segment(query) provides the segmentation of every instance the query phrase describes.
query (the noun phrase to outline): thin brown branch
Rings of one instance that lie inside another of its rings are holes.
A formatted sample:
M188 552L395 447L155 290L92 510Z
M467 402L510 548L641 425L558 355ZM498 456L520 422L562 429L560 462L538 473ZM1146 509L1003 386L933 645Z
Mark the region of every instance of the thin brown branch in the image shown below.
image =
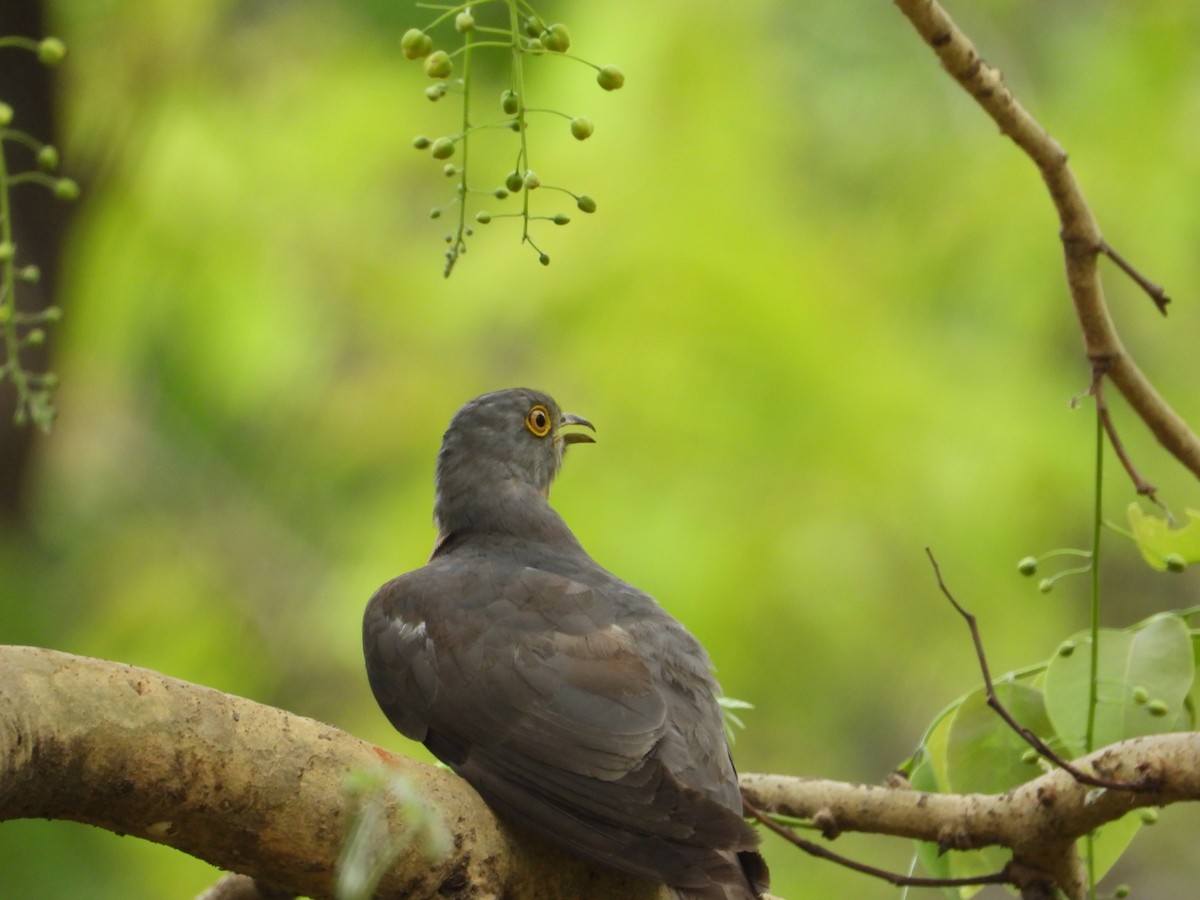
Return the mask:
M802 838L789 828L776 822L748 801L744 799L744 806L747 812L762 825L807 854L900 887L934 887L947 888L977 886L992 884L1015 884L1005 870L981 876L962 878L942 878L906 875L872 866L834 852L819 844Z
M1112 790L1139 791L1149 790L1154 786L1143 777L1136 781L1124 782L1092 774L1082 770L1050 748L1038 735L1017 721L998 698L990 673L985 651L976 618L958 602L944 581L938 564L931 550L926 547L926 552L932 566L939 589L967 624L971 635L984 684L988 705L1008 726L1037 752L1056 766L1070 774L1078 782L1085 785Z
M1148 498L1158 504L1155 486L1143 478L1125 449L1111 416L1103 391L1104 369L1103 365L1098 363L1094 368L1093 379L1090 391L1093 395L1096 408L1106 435L1118 459L1133 483L1137 494Z
M1154 388L1125 349L1112 321L1105 301L1096 256L1109 249L1070 166L1066 152L1018 102L1004 83L1001 73L984 61L968 38L935 0L892 0L940 59L944 68L1038 167L1059 217L1068 286L1082 333L1088 360L1109 360L1108 376L1163 447L1200 478L1200 439ZM1144 288L1151 283L1135 278Z
M1163 287L1148 279L1110 245L1107 241L1102 239L1099 246L1100 251L1111 260L1150 297L1161 314L1165 317L1168 312L1167 308L1171 301Z

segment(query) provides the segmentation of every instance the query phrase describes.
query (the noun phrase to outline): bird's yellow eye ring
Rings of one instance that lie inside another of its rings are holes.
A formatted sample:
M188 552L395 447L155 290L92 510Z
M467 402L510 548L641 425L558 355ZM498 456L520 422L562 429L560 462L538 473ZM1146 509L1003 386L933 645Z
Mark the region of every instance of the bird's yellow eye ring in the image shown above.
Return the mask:
M552 429L552 419L549 411L543 404L536 404L530 409L525 418L525 424L527 428L535 437L542 438L546 437Z

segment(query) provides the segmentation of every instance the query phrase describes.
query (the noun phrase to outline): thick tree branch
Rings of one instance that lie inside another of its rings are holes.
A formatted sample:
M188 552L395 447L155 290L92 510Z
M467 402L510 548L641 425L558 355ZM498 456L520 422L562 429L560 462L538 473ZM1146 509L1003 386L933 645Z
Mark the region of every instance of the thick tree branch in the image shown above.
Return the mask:
M662 889L601 872L499 823L469 786L449 772L394 755L312 720L135 667L36 648L0 646L0 820L28 817L70 819L172 846L220 866L302 895L330 897L333 869L354 810L345 786L348 774L383 766L409 780L414 792L452 831L454 848L448 859L430 861L415 845L404 850L381 882L384 895L537 898L593 897L662 900ZM1079 869L1072 844L1079 836L1138 807L1200 799L1200 733L1141 737L1102 750L1079 762L1112 780L1151 780L1161 788L1153 792L1093 791L1058 769L1002 796L946 795L773 775L742 775L743 791L758 809L815 820L829 837L850 830L934 841L947 849L970 849L997 843L1013 848L1017 861L1035 873L1048 873L1071 897ZM391 825L397 834L405 827L397 812Z
M1113 781L1134 783L1153 782L1157 791L1100 791L1077 782L1068 771L1057 769L1001 795L955 795L773 775L742 775L742 790L752 804L762 810L815 821L829 837L844 831L863 831L936 842L943 850L968 850L996 844L1013 849L1014 859L1036 872L1046 872L1068 897L1083 896L1085 879L1074 852L1075 840L1136 808L1200 800L1200 733L1186 732L1143 737L1120 742L1076 761L1078 767L1096 772Z
M987 64L941 6L933 0L893 0L896 5L935 52L947 71L1039 168L1060 219L1068 285L1084 339L1087 356L1094 365L1102 365L1123 396L1163 446L1195 475L1200 478L1200 440L1157 392L1122 345L1106 306L1097 263L1100 252L1107 252L1115 261L1119 258L1110 252L1069 165L1066 152L1014 98L998 70ZM1153 299L1163 309L1160 289ZM1139 276L1134 279L1144 287L1151 283ZM1121 259L1123 272L1133 269Z
M1187 732L1140 737L1117 743L1077 760L1077 764L1115 781L1152 781L1160 787L1154 791L1099 791L1074 780L1070 773L1058 768L1001 795L935 794L903 788L862 785L778 775L742 774L741 787L748 800L761 810L814 821L830 836L845 831L862 831L937 842L945 849L967 850L995 844L1026 853L1036 847L1070 842L1134 809L1200 800L1200 732Z
M0 820L31 817L75 820L172 846L219 866L315 899L331 896L333 870L354 811L345 786L348 774L385 765L411 781L415 792L441 816L455 838L449 858L431 863L415 845L403 850L380 884L383 896L429 897L596 898L654 900L666 895L658 887L603 873L532 838L502 826L468 785L450 772L393 755L321 723L140 668L37 648L0 646ZM394 814L393 831L400 834L404 826Z

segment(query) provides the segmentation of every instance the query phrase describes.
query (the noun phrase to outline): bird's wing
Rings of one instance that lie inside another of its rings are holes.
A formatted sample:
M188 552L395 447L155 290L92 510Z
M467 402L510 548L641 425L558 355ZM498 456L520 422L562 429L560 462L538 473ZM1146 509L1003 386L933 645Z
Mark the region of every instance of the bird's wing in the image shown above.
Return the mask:
M364 620L364 644L370 681L383 710L402 733L423 742L453 765L476 747L501 747L526 758L587 777L612 781L630 772L664 734L667 705L649 665L593 589L577 581L538 569L476 559L465 565L444 558L382 586L370 603Z
M380 706L400 731L426 745L468 780L497 812L587 856L636 875L682 886L707 884L732 850L750 850L756 838L740 817L740 801L718 716L702 704L689 714L684 690L660 660L699 648L669 617L633 623L618 614L632 602L653 602L616 578L597 587L543 570L475 558L464 564L443 556L424 568L389 582L371 599L363 625L368 674ZM692 750L703 758L713 751L724 760L702 766L703 772L674 763L692 737ZM715 707L705 679L691 686ZM690 719L693 728L680 729L679 719ZM697 664L707 673L705 656Z

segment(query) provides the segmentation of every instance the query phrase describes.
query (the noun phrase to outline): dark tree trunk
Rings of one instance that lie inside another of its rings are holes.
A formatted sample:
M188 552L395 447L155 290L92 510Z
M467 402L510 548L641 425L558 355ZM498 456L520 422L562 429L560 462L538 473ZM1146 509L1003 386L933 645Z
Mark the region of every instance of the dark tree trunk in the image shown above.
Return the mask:
M67 224L69 205L58 202L42 187L27 184L18 186L10 192L10 207L18 265L36 265L42 274L37 284L19 283L17 289L17 309L34 312L54 304L58 281L60 253ZM54 86L55 70L40 64L33 53L9 47L0 51L0 98L14 110L13 126L46 143L59 144ZM33 425L14 425L16 392L7 380L0 384L0 527L20 528L25 516L27 495L38 432ZM47 35L43 0L4 0L0 5L0 36L20 35L39 39ZM47 343L22 349L22 366L32 372L48 372L53 329L49 329ZM34 165L33 155L22 145L5 141L3 147L10 173L26 170Z

